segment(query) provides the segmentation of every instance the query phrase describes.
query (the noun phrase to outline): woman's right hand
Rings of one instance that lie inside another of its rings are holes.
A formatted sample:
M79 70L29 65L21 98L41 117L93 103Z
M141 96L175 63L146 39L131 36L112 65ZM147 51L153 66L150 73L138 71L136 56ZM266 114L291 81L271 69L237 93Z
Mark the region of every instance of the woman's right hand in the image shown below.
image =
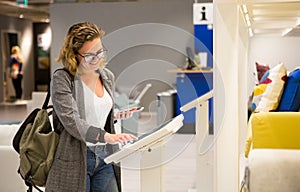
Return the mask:
M106 142L110 144L119 143L123 145L127 143L128 141L137 140L137 137L131 134L125 133L115 134L105 133L104 138L105 142Z

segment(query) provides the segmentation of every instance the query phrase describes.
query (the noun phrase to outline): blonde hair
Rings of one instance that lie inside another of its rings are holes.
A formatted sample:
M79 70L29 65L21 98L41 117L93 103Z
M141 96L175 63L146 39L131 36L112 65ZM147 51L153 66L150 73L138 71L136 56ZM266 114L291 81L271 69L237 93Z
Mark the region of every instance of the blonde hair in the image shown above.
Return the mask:
M11 49L11 53L14 54L19 54L20 52L20 47L16 45L15 47L14 45Z
M21 59L20 53L21 51L19 46L17 45L13 46L12 46L11 50L11 54L16 55L17 60L20 62L22 62L22 57Z
M94 24L87 22L81 22L83 23L78 23L71 26L68 31L67 36L65 37L63 45L60 51L60 54L56 61L60 62L61 61L63 65L71 74L75 75L77 71L79 63L79 62L76 56L78 52L83 46L86 41L91 41L95 39L96 38L100 38L101 40L105 32Z

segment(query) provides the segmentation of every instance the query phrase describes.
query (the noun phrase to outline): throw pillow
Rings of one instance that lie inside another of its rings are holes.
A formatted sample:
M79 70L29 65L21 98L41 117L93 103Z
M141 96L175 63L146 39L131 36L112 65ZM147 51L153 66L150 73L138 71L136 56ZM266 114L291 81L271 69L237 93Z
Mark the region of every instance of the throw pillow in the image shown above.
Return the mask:
M261 98L255 110L257 112L267 112L276 110L279 104L280 100L283 90L285 82L287 78L287 71L283 63L282 63L269 70L269 75L266 80L261 83L266 85L265 90L262 94Z
M257 107L261 99L263 94L265 91L267 87L267 83L263 83L263 82L258 85L254 87L253 95L252 104L252 111L254 111Z
M284 88L280 103L279 104L278 111L298 111L300 107L300 69L295 69L295 70L291 72L288 76L287 81Z
M265 73L266 72L270 69L268 65L258 64L260 63L256 62L256 67L258 80L260 83L261 79Z
M262 77L259 82L260 83L264 82L267 78L269 74L269 70L267 71L266 71Z

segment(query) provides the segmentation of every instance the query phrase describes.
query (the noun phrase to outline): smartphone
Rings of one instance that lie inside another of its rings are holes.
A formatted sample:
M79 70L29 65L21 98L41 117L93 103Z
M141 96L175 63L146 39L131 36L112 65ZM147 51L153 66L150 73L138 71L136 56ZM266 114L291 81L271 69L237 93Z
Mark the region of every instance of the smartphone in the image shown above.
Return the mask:
M143 107L135 107L128 109L133 112L138 112L143 110L145 108Z
M131 117L130 115L129 117L127 112L131 112L131 115L136 112L139 112L143 110L145 108L143 107L131 107L133 108L123 109L120 111L116 112L115 117L117 119L126 119L130 117Z

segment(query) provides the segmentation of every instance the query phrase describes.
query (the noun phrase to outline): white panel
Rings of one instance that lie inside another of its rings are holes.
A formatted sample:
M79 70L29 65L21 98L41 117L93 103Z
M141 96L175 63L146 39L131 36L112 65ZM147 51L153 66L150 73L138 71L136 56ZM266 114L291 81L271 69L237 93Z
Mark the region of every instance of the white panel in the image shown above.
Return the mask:
M214 71L214 119L215 131L217 135L216 146L216 157L215 184L216 187L214 191L221 192L234 192L238 191L239 173L239 121L239 85L239 62L239 47L238 41L240 40L238 32L238 15L239 10L236 1L228 0L225 2L221 0L215 0L214 5L214 57L215 64Z

